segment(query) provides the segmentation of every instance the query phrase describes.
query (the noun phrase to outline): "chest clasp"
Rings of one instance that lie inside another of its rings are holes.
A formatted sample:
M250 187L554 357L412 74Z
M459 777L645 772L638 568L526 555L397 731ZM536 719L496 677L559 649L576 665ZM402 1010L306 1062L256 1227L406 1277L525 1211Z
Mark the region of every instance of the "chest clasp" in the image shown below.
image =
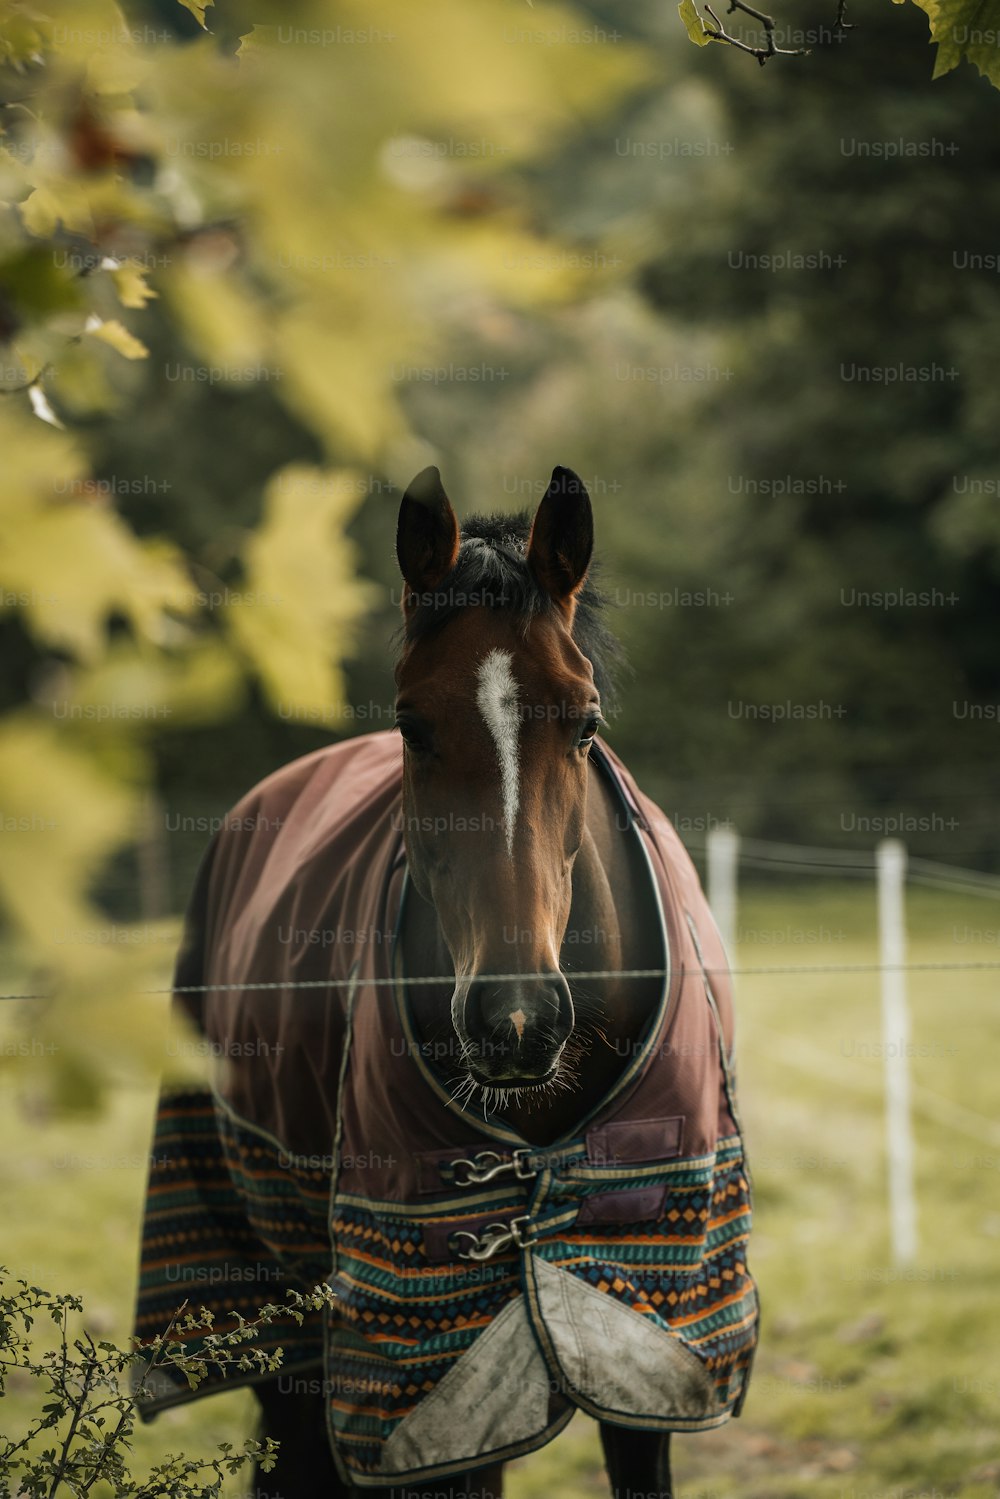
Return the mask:
M532 1226L528 1214L507 1222L490 1224L478 1235L469 1231L456 1231L451 1237L449 1244L458 1259L470 1261L485 1261L513 1245L520 1249L530 1248L536 1241L531 1235ZM460 1249L457 1244L464 1240L470 1241L467 1249Z
M517 1148L509 1159L494 1151L486 1150L479 1153L471 1159L461 1158L451 1163L454 1171L454 1186L463 1187L487 1183L504 1174L511 1173L519 1180L528 1180L537 1176L537 1172L528 1164L529 1151Z

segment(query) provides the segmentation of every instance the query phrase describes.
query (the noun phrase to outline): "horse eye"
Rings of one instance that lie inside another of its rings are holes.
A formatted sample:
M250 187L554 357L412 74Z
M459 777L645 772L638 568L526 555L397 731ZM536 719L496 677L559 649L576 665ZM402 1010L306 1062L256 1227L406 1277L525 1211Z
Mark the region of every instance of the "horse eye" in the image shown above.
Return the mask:
M584 722L578 743L580 747L589 746L597 736L602 720L599 715L593 715Z
M417 752L426 751L430 746L430 738L428 730L422 725L411 719L397 719L396 726L406 746L411 750Z

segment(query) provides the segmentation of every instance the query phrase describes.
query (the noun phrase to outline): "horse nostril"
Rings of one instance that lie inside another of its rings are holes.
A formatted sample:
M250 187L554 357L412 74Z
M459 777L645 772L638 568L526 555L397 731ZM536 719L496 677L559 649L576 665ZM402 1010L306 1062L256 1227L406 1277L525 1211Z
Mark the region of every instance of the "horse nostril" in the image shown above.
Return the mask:
M552 987L555 993L556 1011L553 1032L560 1044L568 1038L573 1029L575 1018L575 1013L569 984L562 974L556 976Z
M485 1009L486 985L475 981L470 984L466 993L464 1007L464 1023L470 1037L478 1038L489 1031L490 1025Z
M464 1009L464 1023L469 1037L476 1045L511 1054L537 1050L551 1050L562 1045L573 1029L574 1011L568 984L562 974L553 974L550 981L524 987L518 983L519 993L511 993L510 987L472 981L467 992Z

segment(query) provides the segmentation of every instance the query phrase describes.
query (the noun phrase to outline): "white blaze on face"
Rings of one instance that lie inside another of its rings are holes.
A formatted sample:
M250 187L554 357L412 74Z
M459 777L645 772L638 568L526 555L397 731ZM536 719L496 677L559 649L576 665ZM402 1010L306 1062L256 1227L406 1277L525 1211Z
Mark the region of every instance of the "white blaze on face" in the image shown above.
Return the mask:
M512 673L512 653L494 648L485 657L478 669L477 705L494 740L499 760L503 814L508 855L512 855L514 832L519 803L518 735L519 730L518 685Z

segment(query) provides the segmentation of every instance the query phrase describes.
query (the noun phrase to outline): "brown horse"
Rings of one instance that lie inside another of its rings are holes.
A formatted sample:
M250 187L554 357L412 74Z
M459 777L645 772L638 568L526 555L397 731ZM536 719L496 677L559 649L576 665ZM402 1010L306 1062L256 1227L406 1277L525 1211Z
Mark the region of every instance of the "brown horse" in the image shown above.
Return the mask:
M460 1313L441 1326L487 1322L493 1362L467 1337L441 1388L408 1403L397 1435L381 1394L368 1416L326 1380L312 1392L276 1379L257 1385L266 1433L282 1443L275 1471L257 1475L257 1495L500 1496L504 1456L541 1445L580 1407L597 1417L614 1495L670 1496L669 1431L717 1425L741 1406L756 1329L756 1300L743 1255L750 1214L731 1076L731 1015L721 949L687 858L663 817L597 740L613 689L614 645L600 621L600 595L589 577L593 539L592 505L580 479L558 468L535 516L474 519L462 533L435 468L409 486L398 514L397 555L404 582L396 712L404 752L394 791L406 857L396 859L394 970L398 978L399 1013L374 999L335 1000L336 1043L309 1043L321 1124L292 1127L288 1089L309 1090L306 1070L271 1080L279 1102L261 1106L261 1074L230 1084L223 1103L238 1122L252 1119L301 1156L304 1141L333 1138L332 1286L345 1297L345 1326L326 1335L328 1366L383 1370L397 1396L416 1366L436 1380L440 1338L397 1350L364 1331L393 1322L384 1310L416 1274L413 1259L394 1271L384 1225L428 1212L421 1251ZM293 767L266 784L254 807L281 807L285 831L232 856L228 892L190 920L186 953L224 954L179 974L218 981L295 975L244 963L245 950L274 952L275 898L267 904L269 926L254 914L263 883L301 892L316 886L315 849L330 847L310 814L290 844L306 771ZM249 994L207 996L198 1013L204 1034L262 1036L270 1020ZM537 1416L529 1416L528 1374L507 1393L491 1424L480 1416L507 1361L551 1381ZM435 1097L450 1122L410 1164L398 1160ZM479 1266L495 1266L502 1290L488 1311L462 1298ZM390 753L384 736L371 736L370 757ZM419 1182L427 1160L443 1177Z

